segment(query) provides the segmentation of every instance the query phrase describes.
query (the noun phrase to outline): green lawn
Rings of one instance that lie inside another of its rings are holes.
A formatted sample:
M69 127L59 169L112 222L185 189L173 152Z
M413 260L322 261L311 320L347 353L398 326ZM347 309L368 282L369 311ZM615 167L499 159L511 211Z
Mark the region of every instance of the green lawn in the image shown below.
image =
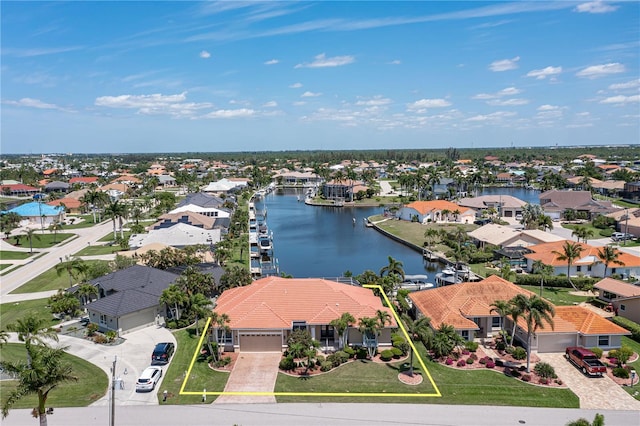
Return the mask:
M455 223L445 224L437 224L433 223L425 224L421 224L416 222L412 222L399 220L388 220L377 224L378 227L404 240L414 244L422 248L425 241L424 235L425 231L431 228L450 230L454 230L459 226L463 228L465 232L469 232L479 227L478 225L468 224L459 224ZM374 222L384 219L379 214L370 218Z
M640 354L640 343L635 341L627 336L622 336L622 345L630 347L635 353ZM632 395L636 399L640 401L640 384L637 384L633 387L623 387L626 391ZM635 362L627 364L636 371L636 374L640 374L640 357Z
M64 360L73 366L73 372L79 381L60 384L50 392L46 405L48 407L86 407L106 394L108 386L108 377L100 368L82 359L66 353ZM0 359L5 360L17 360L27 356L23 344L10 343L2 347ZM28 396L15 403L13 408L31 408L37 406L37 396ZM16 381L3 381L0 401L3 406L10 391L16 388Z
M0 271L1 271L12 266L12 264L0 264Z
M569 294L574 289L557 287L548 287L544 286L542 296L556 305L573 305L585 302L590 298L587 296L582 296ZM538 286L519 286L534 293L539 295L540 287Z
M59 321L55 320L51 312L47 307L48 303L48 299L45 298L39 299L9 303L0 304L0 325L2 329L6 329L6 324L14 323L17 319L21 318L30 313L34 314L46 321L48 321L51 326L57 325Z
M21 260L26 259L32 255L32 254L28 252L6 251L0 251L0 259L5 260ZM37 252L32 253L37 255Z
M84 221L77 223L76 223L69 225L64 225L64 229L66 230L71 229L79 229L91 227L95 225L97 223L94 223L93 219L93 215L89 214L90 215L82 215L78 217L85 219L84 220ZM72 216L68 216L68 218L72 218Z
M427 403L469 405L501 405L545 407L579 408L579 401L577 396L567 389L556 389L531 385L494 371L482 370L459 371L427 360L426 365L443 397L277 397L278 402L332 402ZM327 374L304 379L279 374L276 384L276 392L357 392L408 393L431 392L432 389L426 378L420 386L410 386L400 383L397 378L397 365L383 365L357 361L343 366ZM424 356L424 346L418 345L419 349ZM419 363L414 359L415 366L419 368Z
M579 224L564 224L563 222L562 227L565 228L573 230L577 228L585 228L585 227L589 229L593 232L593 236L588 239L594 239L605 238L606 236L601 234L601 231L607 231L606 229L602 229L594 227L594 226L589 223Z
M76 235L77 234L69 233L58 232L57 235L51 234L43 234L38 232L32 239L32 248L47 248L52 247ZM23 235L19 239L19 247L25 248L29 248L30 246L28 238ZM11 243L15 246L16 236L12 236L5 241Z
M86 247L79 251L74 254L76 256L88 256L99 255L112 254L122 250L120 246L114 245L92 245Z
M178 395L185 377L185 373L188 369L200 338L196 336L193 327L185 330L181 330L174 333L177 341L177 345L175 353L169 367L166 372L161 386L158 390L158 399L162 405L162 394L164 390L168 390L168 398L165 404L192 404L201 403L201 395ZM200 392L204 389L213 392L220 392L224 390L229 373L218 372L209 368L206 362L200 362L196 361L193 367L184 391L191 391ZM210 394L206 402L210 403L216 398Z
M60 275L57 274L55 267L53 267L11 292L11 294L17 294L39 292L44 291L57 290L61 288L65 289L70 287L70 281L67 272L65 271ZM101 262L108 262L103 260L88 260L84 262L89 265ZM73 285L78 282L77 278L72 280Z
M115 240L114 237L113 231L110 232L97 241L104 242L111 242ZM130 231L125 231L126 232L123 232L124 237L127 242L129 238L133 233ZM120 232L118 230L115 234L119 237L120 236Z

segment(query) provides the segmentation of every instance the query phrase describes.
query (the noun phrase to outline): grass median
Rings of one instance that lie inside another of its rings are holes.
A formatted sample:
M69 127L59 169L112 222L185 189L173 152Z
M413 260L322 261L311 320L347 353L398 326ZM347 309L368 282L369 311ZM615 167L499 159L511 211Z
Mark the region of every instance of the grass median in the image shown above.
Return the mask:
M49 269L33 279L24 284L10 293L11 294L20 294L56 290L69 288L71 283L78 283L77 279L70 280L66 269L62 274L58 275L55 267ZM108 261L98 260L89 260L84 261L87 265L91 265L95 263L108 263Z

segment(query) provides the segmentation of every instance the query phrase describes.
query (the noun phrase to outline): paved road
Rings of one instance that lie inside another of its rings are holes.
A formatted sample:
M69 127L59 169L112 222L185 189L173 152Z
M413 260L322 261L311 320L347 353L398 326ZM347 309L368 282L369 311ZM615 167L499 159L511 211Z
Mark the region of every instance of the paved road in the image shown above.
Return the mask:
M596 413L604 414L606 426L619 426L638 425L640 418L638 412L601 410L553 409L522 407L426 405L422 404L366 404L303 403L299 404L244 404L230 405L208 404L185 406L171 406L167 405L154 407L136 406L116 407L114 423L119 426L150 425L157 426L172 425L236 425L283 426L393 426L397 425L434 426L465 425L484 426L515 426L524 425L547 426L560 426L582 417L592 421ZM48 425L53 426L61 425L68 426L108 425L108 407L90 407L86 408L56 408L54 414L48 417ZM31 417L30 410L12 410L7 418L3 419L3 426L33 425L37 422Z

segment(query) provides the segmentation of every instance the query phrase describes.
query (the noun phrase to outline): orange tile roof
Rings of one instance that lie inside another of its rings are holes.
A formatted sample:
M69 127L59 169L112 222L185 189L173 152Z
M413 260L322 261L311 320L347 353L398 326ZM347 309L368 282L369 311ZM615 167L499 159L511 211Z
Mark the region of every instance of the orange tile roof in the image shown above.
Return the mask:
M610 278L604 278L604 279L595 284L593 288L604 290L613 293L622 297L627 297L640 296L640 286L638 286L628 283Z
M557 266L567 266L567 260L559 260L558 255L553 252L563 253L563 246L566 240L544 243L527 247L535 253L524 254L524 257L533 261L540 260L546 265ZM571 265L591 265L601 261L598 257L599 248L583 243L577 243L583 250L580 254L580 258L573 261ZM640 257L619 251L618 260L624 263L625 267L636 267L640 266Z
M554 326L553 328L546 322L543 323L544 327L537 330L537 334L547 333L578 332L584 335L627 335L631 334L629 331L617 325L603 317L581 306L555 306ZM518 322L519 326L526 330L526 323L522 318Z
M97 182L99 178L97 177L74 177L69 180L70 185L71 184L78 183L93 183Z
M469 317L494 316L498 315L491 311L491 305L497 300L509 300L519 294L529 295L533 293L495 275L493 275L479 282L464 283L411 293L408 295L413 303L423 314L431 319L431 325L436 329L442 324L451 324L457 329L478 329L477 325Z
M328 324L331 320L339 318L344 312L350 312L356 319L364 317L375 317L378 309L392 314L391 310L383 306L380 300L370 289L321 279L287 279L279 277L268 277L256 281L250 285L226 290L219 298L214 312L225 313L230 317L229 326L233 329L291 329L293 321L305 321L310 325ZM397 326L394 320L391 327Z
M458 210L462 212L470 209L468 208L462 207L457 204L451 202L446 200L433 200L431 201L416 201L406 205L405 207L413 208L421 214L423 215L431 211L441 211L446 209L452 212Z
M79 200L72 198L62 198L46 203L47 204L53 206L58 206L62 204L64 204L67 208L72 209L76 209L81 208L82 204Z
M45 176L53 174L59 170L56 168L52 168L43 171L43 175L45 175Z

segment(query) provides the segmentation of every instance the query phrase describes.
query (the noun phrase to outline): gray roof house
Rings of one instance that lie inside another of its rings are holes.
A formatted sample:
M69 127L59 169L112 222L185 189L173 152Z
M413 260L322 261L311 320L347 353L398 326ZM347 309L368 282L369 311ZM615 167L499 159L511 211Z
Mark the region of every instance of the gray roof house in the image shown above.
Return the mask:
M68 183L59 181L53 181L47 184L46 184L44 188L45 192L65 192L69 190L70 186Z
M86 305L90 321L97 324L101 331L114 330L121 334L151 325L166 315L165 307L158 302L163 291L177 279L180 275L151 267L135 265L128 268L114 272L90 281L97 288L100 295L99 299Z
M185 198L178 205L178 207L181 207L192 204L205 208L221 208L225 202L222 198L211 195L203 192L193 193L187 194Z

